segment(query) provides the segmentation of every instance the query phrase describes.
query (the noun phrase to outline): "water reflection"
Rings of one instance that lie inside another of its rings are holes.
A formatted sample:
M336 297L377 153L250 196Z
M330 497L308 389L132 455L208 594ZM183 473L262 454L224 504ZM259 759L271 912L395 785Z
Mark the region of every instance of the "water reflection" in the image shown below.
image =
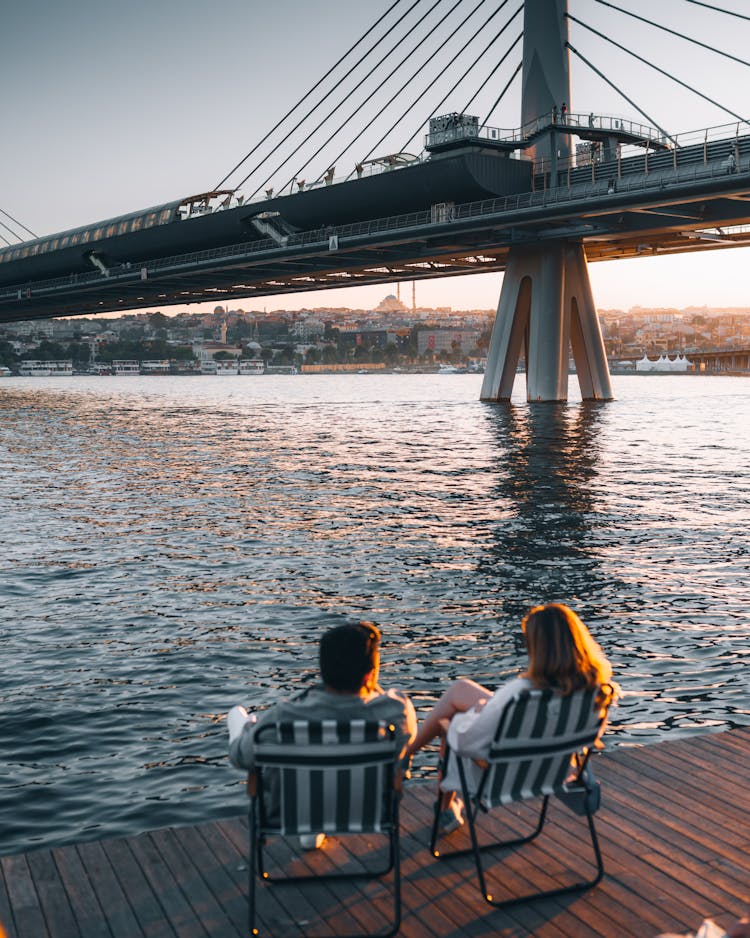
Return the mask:
M603 589L598 538L600 436L603 405L585 401L577 406L555 403L528 406L496 405L487 408L486 418L496 449L496 495L505 511L494 528L492 548L482 561L482 569L492 568L497 578L498 602L505 617L517 622L533 602L560 600L579 607Z

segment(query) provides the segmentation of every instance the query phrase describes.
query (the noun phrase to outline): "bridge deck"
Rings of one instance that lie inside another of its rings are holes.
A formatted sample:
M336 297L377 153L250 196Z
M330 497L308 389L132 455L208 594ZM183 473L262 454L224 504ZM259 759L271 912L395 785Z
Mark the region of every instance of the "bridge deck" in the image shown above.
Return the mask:
M747 783L750 757L750 728L608 753L597 760L597 772L603 783L604 802L598 818L606 871L602 884L587 893L518 906L502 913L483 903L473 877L471 858L437 862L426 851L433 786L419 782L408 785L403 808L403 936L536 936L540 938L586 938L590 936L655 936L658 932L693 930L709 915L726 927L750 906L750 787ZM245 868L246 824L240 818L6 857L0 863L0 922L10 938L175 936L222 938L246 934ZM381 884L317 885L307 887L259 885L263 935L340 934L383 927L387 896ZM581 821L557 804L539 844L510 855L503 866L506 887L496 887L494 894L563 881ZM329 868L333 859L356 864L357 838L334 842L293 862L319 872ZM463 831L452 836L454 845L463 845ZM275 856L284 860L284 847Z

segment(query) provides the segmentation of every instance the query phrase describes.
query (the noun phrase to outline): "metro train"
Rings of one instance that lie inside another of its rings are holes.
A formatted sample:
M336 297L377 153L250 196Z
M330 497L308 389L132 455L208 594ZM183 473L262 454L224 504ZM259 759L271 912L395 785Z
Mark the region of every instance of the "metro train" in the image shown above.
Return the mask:
M288 234L426 210L436 203L462 203L530 190L532 163L478 147L465 145L456 151L436 154L427 159L400 163L394 158L380 160L382 171L341 182L305 187L298 183L299 191L269 197L261 201L244 203L230 190L220 190L189 197L0 249L0 287L25 285L74 274L106 269L126 263L141 264L157 259L256 240L265 237L262 226L253 223L260 217L275 217L277 229Z

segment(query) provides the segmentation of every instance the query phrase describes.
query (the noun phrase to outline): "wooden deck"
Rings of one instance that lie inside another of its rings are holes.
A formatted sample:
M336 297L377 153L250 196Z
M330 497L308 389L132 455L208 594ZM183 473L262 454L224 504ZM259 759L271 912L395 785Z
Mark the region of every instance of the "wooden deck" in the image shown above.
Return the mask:
M693 931L706 916L726 927L750 907L750 728L608 753L595 760L604 802L596 819L605 858L605 878L599 886L584 893L516 906L505 912L492 909L480 898L470 857L442 862L433 860L426 849L433 787L416 781L408 785L402 812L403 936L502 936L648 938L662 931ZM6 857L0 861L0 920L9 938L136 938L140 936L221 938L246 935L246 823L240 818ZM271 936L337 934L383 927L390 894L381 883L258 887L263 934ZM582 821L556 802L544 832L536 842L489 864L505 880L492 886L496 898L526 887L565 883ZM317 872L330 868L333 860L355 864L363 841L350 837L291 861ZM283 862L290 854L282 843L273 855ZM451 835L451 846L464 844L464 831Z

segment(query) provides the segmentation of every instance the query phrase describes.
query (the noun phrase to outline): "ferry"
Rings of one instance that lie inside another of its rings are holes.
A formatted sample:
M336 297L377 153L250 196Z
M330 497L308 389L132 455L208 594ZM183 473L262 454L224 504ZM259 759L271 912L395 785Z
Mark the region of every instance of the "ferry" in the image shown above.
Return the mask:
M140 365L140 361L134 360L116 360L112 362L113 370L113 374L117 376L130 375L140 375L141 371Z
M265 373L265 362L261 359L244 359L239 361L239 375L261 375Z
M10 377L12 374L12 370L5 366L0 366L0 377Z
M20 363L19 372L20 376L39 377L46 377L69 376L73 376L73 366L72 361L51 361L29 360Z
M220 376L237 375L239 372L239 367L236 359L232 359L230 360L215 360L216 370L216 374Z

